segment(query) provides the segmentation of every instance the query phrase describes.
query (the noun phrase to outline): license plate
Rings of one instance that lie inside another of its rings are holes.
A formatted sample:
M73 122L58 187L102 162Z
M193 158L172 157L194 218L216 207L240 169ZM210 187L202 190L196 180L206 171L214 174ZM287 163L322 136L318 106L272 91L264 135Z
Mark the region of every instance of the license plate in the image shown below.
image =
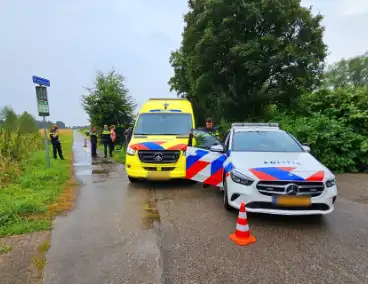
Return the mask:
M282 206L296 206L307 207L311 205L311 202L310 197L306 196L274 196L273 198L273 202L275 205Z
M147 178L151 180L169 180L170 178L170 174L167 172L151 172L153 173L149 173Z

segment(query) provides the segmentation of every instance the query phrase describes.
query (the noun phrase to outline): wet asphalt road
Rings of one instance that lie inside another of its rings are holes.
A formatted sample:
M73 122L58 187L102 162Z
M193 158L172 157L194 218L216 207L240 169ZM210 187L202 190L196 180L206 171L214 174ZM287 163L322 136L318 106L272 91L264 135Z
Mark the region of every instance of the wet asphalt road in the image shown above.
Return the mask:
M122 166L108 163L99 157L92 166L89 155L82 147L83 137L76 132L75 141L75 165L77 177L82 183L76 207L67 217L58 217L52 234L51 247L48 253L44 279L44 283L92 284L97 283L298 283L368 283L368 205L339 197L335 211L323 218L276 216L248 214L248 220L252 234L257 238L257 243L243 247L237 246L228 239L228 234L234 231L238 212L226 212L222 205L222 193L216 189L187 184L183 182L129 184ZM156 206L159 213L153 212Z

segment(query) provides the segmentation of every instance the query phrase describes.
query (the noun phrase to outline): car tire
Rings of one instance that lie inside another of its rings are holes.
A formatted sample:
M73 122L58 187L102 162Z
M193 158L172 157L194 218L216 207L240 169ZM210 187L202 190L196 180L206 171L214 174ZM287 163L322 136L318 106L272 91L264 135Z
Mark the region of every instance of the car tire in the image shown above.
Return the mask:
M131 183L135 183L138 182L138 179L130 176L128 176L128 178Z
M233 209L232 208L229 204L228 200L227 185L226 178L224 178L224 182L223 199L223 205L225 209L229 211Z

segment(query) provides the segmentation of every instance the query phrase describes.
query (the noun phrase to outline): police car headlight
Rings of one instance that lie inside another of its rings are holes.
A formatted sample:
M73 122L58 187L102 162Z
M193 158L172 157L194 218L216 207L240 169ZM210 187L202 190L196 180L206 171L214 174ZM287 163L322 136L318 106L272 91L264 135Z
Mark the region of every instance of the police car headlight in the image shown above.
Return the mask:
M326 187L331 187L335 185L336 185L336 179L334 176L334 178L327 180L325 184L326 184Z
M137 152L133 149L129 147L127 147L127 149L126 154L129 155L134 156L136 153Z
M240 173L235 170L233 170L230 172L230 176L232 180L236 183L242 184L248 186L249 186L255 181L247 176Z

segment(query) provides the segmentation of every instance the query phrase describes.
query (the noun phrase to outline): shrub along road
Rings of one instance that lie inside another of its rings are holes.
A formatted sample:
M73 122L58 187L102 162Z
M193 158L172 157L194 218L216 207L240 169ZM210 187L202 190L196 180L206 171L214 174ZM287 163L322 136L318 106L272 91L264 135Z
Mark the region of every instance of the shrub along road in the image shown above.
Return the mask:
M334 212L322 218L275 216L248 214L250 229L257 239L257 243L243 247L237 246L228 239L228 234L235 230L237 212L225 212L222 206L222 193L213 188L203 188L197 185L189 186L179 182L161 183L139 183L132 185L128 181L122 165L114 164L111 159L98 158L92 161L82 147L83 137L78 133L74 149L76 160L76 174L82 185L76 207L67 217L57 217L47 258L44 283L182 283L237 283L241 281L252 283L368 283L367 245L368 222L366 217L368 213L368 176L363 174L338 176L340 194Z
M5 236L17 234L21 234L43 230L50 230L52 222L52 217L70 208L72 204L72 197L70 191L73 187L71 161L72 161L72 130L66 130L61 133L62 144L66 159L66 161L56 160L51 159L51 167L47 168L45 162L45 154L44 150L37 151L27 160L21 175L18 179L0 191L0 236Z
M62 130L60 135L66 160L51 160L51 168L46 167L44 150L36 150L21 166L22 170L20 176L0 191L0 238L0 267L1 283L37 283L40 278L40 274L45 264L45 253L48 248L49 230L51 229L53 217L71 209L73 205L75 184L72 177L72 144L73 134L71 130Z

